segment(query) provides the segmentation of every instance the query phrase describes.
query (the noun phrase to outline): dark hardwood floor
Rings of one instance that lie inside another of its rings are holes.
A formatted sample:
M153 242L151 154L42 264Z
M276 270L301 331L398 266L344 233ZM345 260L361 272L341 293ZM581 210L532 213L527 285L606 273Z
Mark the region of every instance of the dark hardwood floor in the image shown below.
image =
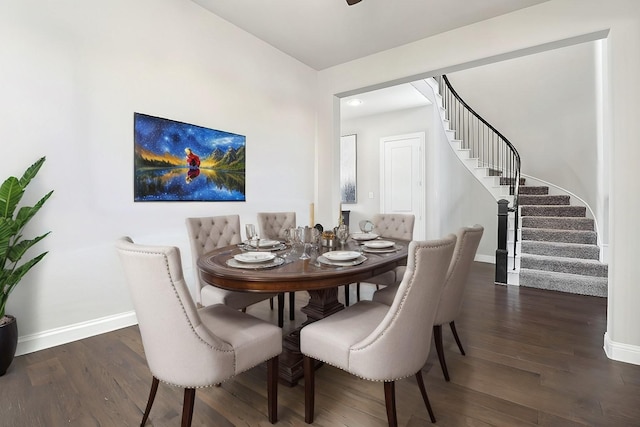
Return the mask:
M447 326L443 328L445 352L452 382L445 382L433 348L423 373L438 426L640 426L640 367L608 360L602 348L606 322L606 299L558 293L550 291L493 285L493 265L475 263L461 315L456 325L467 355L461 356ZM0 378L0 427L68 426L139 426L152 378L146 365L137 327L131 327L16 358L6 375ZM386 419L382 384L358 379L330 366L323 366L316 374L316 414L314 426L386 426ZM197 391L193 426L268 426L266 399L266 368L257 367L222 385ZM396 382L399 425L411 427L431 425L414 377ZM182 406L182 390L161 383L147 426L179 426ZM293 388L279 386L279 426L304 426L303 383ZM276 313L264 302L247 310L253 315L276 322ZM297 294L298 308L304 304L306 293ZM363 296L370 297L373 287L363 286ZM304 315L297 311L296 324L304 320Z

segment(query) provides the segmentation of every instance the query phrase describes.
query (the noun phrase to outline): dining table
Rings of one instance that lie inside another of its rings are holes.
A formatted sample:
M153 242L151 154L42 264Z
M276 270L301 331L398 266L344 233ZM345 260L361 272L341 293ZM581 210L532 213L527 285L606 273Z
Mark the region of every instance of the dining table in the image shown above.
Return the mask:
M325 318L345 308L338 298L338 286L359 282L364 282L368 279L391 270L400 265L406 265L409 242L386 239L359 239L355 240L350 238L343 246L328 248L318 244L312 247L309 259L301 259L302 250L280 242L272 248L263 249L259 243L257 248L248 247L247 243L219 248L201 255L197 262L201 280L210 285L234 291L280 293L284 292L307 291L309 295L308 303L300 309L308 317L304 323L283 337L283 352L280 357L279 377L281 383L290 386L295 386L303 376L302 356L299 343L300 329L307 324Z

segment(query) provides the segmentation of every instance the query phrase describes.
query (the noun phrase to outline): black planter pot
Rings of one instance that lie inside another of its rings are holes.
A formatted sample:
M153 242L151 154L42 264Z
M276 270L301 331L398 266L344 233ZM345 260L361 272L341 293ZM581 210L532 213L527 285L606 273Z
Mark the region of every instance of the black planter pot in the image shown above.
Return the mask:
M11 364L15 355L17 346L18 336L17 322L14 316L6 315L10 318L9 323L0 326L0 376L4 375Z

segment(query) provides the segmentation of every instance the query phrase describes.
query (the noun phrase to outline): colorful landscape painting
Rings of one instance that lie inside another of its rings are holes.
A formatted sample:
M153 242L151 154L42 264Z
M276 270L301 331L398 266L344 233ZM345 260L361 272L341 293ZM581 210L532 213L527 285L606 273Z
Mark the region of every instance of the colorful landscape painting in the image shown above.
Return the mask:
M245 201L245 153L246 137L241 135L134 112L134 201Z

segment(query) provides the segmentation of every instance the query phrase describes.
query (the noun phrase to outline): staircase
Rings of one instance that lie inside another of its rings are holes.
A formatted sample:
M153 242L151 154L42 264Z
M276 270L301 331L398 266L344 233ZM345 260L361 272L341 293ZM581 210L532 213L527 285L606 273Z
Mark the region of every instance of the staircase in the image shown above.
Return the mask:
M459 158L497 200L506 199L513 211L509 214L512 226L510 242L507 243L508 257L508 284L587 295L607 297L608 266L601 262L594 220L586 217L586 206L571 206L571 195L550 195L548 186L527 186L520 174L520 159L514 146L459 98L444 75L435 79L424 80L429 89L413 85L439 107L443 127L450 145ZM485 127L487 135L496 134L485 141Z
M520 189L520 215L521 219L519 267L519 285L529 287L602 297L607 297L608 268L607 264L600 262L600 249L597 243L597 235L594 228L594 220L586 217L586 208L582 206L571 206L569 195L549 195L549 186L532 186L522 185Z

